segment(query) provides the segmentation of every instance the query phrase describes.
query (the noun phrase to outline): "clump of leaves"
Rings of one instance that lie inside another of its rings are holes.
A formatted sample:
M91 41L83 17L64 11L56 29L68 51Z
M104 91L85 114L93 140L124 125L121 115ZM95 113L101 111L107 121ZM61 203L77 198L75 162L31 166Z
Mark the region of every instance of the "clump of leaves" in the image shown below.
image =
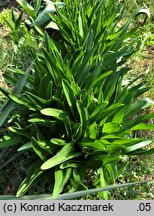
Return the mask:
M153 141L142 138L133 138L132 132L138 130L154 129L154 126L150 124L144 124L145 121L154 117L154 113L137 115L153 103L149 98L137 99L141 94L148 90L144 82L139 82L135 79L126 84L125 77L129 70L126 66L126 61L138 48L138 39L134 29L130 28L131 18L121 24L123 17L123 9L117 1L103 1L99 0L95 1L89 0L85 1L81 0L70 1L66 0L65 5L62 9L56 8L56 15L50 15L52 20L58 26L58 37L53 38L37 26L38 34L43 35L45 45L37 55L33 52L34 61L26 72L18 69L11 69L20 79L14 79L12 84L16 87L10 92L1 89L8 98L8 100L1 109L1 116L0 125L2 126L9 116L9 133L1 139L0 148L18 145L19 147L18 151L28 151L36 153L36 160L31 166L27 177L20 186L17 193L18 197L23 196L40 178L45 179L48 171L54 174L51 180L53 183L53 198L57 198L62 191L71 192L88 189L86 183L86 176L87 170L91 169L97 171L97 177L93 183L93 187L97 188L104 187L114 182L123 171L128 163L125 159L125 155L149 154L154 150L147 147ZM103 191L98 194L104 199L108 199L109 191Z

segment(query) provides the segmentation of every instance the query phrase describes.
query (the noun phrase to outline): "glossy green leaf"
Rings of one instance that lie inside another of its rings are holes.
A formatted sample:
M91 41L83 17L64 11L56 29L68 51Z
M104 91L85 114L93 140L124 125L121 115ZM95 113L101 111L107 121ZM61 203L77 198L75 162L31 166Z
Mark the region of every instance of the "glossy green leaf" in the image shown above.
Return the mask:
M69 140L70 140L72 136L72 127L71 122L69 118L70 117L66 117L64 123L65 128L68 141Z
M151 99L147 98L146 98L139 100L132 104L128 106L127 105L127 109L126 113L125 118L128 118L133 115L140 112L144 109L153 104L154 103Z
M63 146L69 143L66 143L66 141L62 139L55 138L51 138L53 139L50 139L50 142L53 144Z
M97 115L95 120L97 121L101 121L108 116L112 114L112 111L116 111L115 110L119 109L119 108L124 106L124 104L117 103L113 104L104 110L99 113L98 116Z
M32 17L34 19L36 16L35 10L34 9L31 5L26 2L28 1L22 0L16 0L21 7L26 11L28 15Z
M83 189L87 190L88 189L84 184L82 181L81 176L81 172L80 174L81 170L82 169L76 168L74 168L73 171L73 181L74 185L77 190Z
M37 104L33 103L24 96L19 94L10 94L9 96L12 100L13 101L16 103L24 106L31 110L34 110L34 112L37 108L36 109L36 105Z
M134 119L127 121L125 121L121 123L123 130L121 131L125 131L128 130L137 125L140 123L141 123L150 119L154 118L154 113L148 113L150 114L145 114Z
M74 93L70 84L65 80L63 80L62 83L62 85L64 92L66 98L70 109L73 116L75 117L75 106L74 108L76 99Z
M50 116L55 118L59 120L65 121L65 118L68 116L66 112L65 111L53 108L44 108L46 109L42 109L41 112L43 115Z
M35 162L32 166L30 170L30 172L27 177L21 184L17 192L16 196L18 197L22 197L28 190L38 178L42 175L44 171L43 172L40 168L41 163L39 160Z
M93 118L95 121L95 119L98 115L100 113L107 107L108 103L108 101L105 101L101 103L97 105L97 106L91 114L90 116L90 120L91 122Z
M62 2L55 2L49 1L44 9L40 12L35 20L35 24L40 25L38 26L44 27L51 21L51 17L49 15L50 13L54 14L56 11L56 10L55 6L61 8L62 6L63 8L65 4Z
M131 131L138 130L154 130L154 124L145 124L142 123L138 124L130 129Z
M116 123L109 122L104 124L102 132L105 133L114 133L112 134L116 133L121 130L121 128L120 124Z
M49 169L58 165L64 162L69 160L70 159L80 156L83 153L79 152L75 152L75 149L74 144L70 143L69 143L65 145L56 155L49 159L44 163L42 164L41 169L44 170Z
M99 142L99 140L94 140L96 141L91 142L93 141L89 142L91 141L87 142L89 141L85 142L87 141L83 142L80 143L80 144L83 148L86 147L93 150L104 151L106 150L105 141L104 144L102 140L102 142Z
M27 150L32 149L33 145L32 146L32 142L27 142L29 143L26 143L19 148L18 149L17 151L23 151Z
M8 116L13 109L14 107L14 103L13 101L9 99L1 108L0 111L0 126L2 126ZM21 93L26 82L30 72L33 66L33 63L35 62L32 62L28 69L26 71L24 75L22 75L24 76L20 78L15 87L13 91L13 93Z
M7 97L9 97L10 91L9 91L5 88L4 87L0 87L0 91Z
M37 95L30 93L32 92L25 91L25 92L27 96L28 97L32 100L36 102L37 103L42 104L40 105L45 105L48 101L38 96L35 96Z
M107 183L105 179L104 174L103 168L101 168L97 171L99 171L100 179L100 187L106 187L107 185ZM110 192L106 191L99 193L99 194L104 196L102 197L106 200L108 200L108 193Z
M47 159L47 152L44 151L41 145L41 147L40 146L41 144L39 140L38 142L33 136L31 140L32 140L32 145L33 149L38 156L39 156L41 160L46 161ZM44 145L46 144L44 143L43 143Z
M60 170L62 169L57 169L55 172L55 182L53 192L53 199L56 199L62 191L64 187L69 180L71 176L72 170L72 168L66 168L68 169Z
M86 115L86 111L84 107L83 106L82 102L80 101L76 101L77 108L79 113L80 119L82 130L82 135L84 135L86 128L86 121L87 123Z
M56 121L52 121L47 119L41 118L30 118L28 121L28 122L37 124L41 126L47 127L51 127L53 123L57 122Z
M128 153L136 150L147 146L148 145L152 143L153 142L148 140L146 141L141 142L129 147L125 148L124 153Z
M97 84L99 87L99 82L102 82L103 80L104 79L113 73L111 72L113 71L110 71L106 72L102 74L95 80L94 81L91 86L91 88L93 88L97 87Z

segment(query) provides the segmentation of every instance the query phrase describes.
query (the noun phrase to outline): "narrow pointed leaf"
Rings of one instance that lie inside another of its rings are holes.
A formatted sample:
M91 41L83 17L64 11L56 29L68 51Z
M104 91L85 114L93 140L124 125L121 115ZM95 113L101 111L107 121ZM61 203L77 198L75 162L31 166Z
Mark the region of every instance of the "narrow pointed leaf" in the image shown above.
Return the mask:
M14 102L10 99L1 107L0 112L0 126L2 126L5 121L12 110L13 110L14 106ZM33 61L23 76L23 77L20 78L15 87L13 91L13 93L21 93L22 90L25 84L31 70L33 66L34 61Z
M63 80L62 83L62 85L64 92L66 98L71 111L73 116L74 116L75 112L74 105L75 105L75 101L76 101L74 93L71 87L67 81L65 80Z
M44 171L43 172L40 168L41 163L39 160L35 162L31 168L31 170L27 177L21 184L17 192L16 196L18 197L22 197L28 190L38 178L42 175Z
M28 15L32 17L34 19L36 16L34 8L29 4L28 5L27 1L23 0L16 0L21 7L26 11Z
M125 148L124 152L127 153L131 152L144 147L152 143L153 142L148 140L146 141L141 142L129 147Z

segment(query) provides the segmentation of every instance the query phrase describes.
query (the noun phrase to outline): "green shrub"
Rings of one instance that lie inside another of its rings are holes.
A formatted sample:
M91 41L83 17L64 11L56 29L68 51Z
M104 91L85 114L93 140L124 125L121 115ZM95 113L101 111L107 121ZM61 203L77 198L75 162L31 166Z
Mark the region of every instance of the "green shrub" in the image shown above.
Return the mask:
M3 93L8 97L8 100L1 109L1 114L0 126L9 118L9 132L1 139L0 148L18 145L18 151L31 152L35 162L29 167L29 173L27 177L20 186L17 193L18 197L23 196L40 179L46 179L52 172L51 178L53 198L57 198L61 192L71 192L87 189L86 179L87 171L92 170L96 171L96 177L92 183L94 188L104 187L114 182L126 167L128 163L126 155L150 154L154 150L147 147L152 141L141 138L133 138L133 131L140 130L154 129L154 125L144 124L148 119L153 118L154 113L146 114L141 114L143 110L153 103L149 98L138 99L138 97L148 90L144 82L139 82L139 78L129 81L125 80L125 76L129 71L125 64L127 60L138 48L140 44L135 29L130 27L131 22L131 18L125 22L122 5L118 3L120 1L82 0L77 0L73 1L65 0L65 7L61 9L56 8L56 15L51 15L52 19L56 24L58 28L56 35L52 31L48 34L35 25L35 28L40 36L44 35L44 46L39 53L32 52L32 56L34 60L26 72L18 69L11 69L15 74L21 78L19 80L14 78L12 84L16 86L11 93L2 89ZM99 195L104 199L108 199L109 191L99 192Z

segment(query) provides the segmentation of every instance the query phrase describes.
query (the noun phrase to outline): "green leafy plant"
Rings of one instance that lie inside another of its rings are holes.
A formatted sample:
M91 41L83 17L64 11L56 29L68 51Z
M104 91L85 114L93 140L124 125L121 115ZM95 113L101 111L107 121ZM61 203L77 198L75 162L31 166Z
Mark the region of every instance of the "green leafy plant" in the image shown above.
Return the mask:
M5 91L5 89L1 89L9 99L6 105L1 109L0 124L2 126L9 116L8 128L10 132L1 138L0 148L18 145L18 151L29 152L33 153L35 161L30 167L28 175L19 188L17 192L17 197L23 196L40 178L44 180L49 172L53 173L52 179L53 183L53 191L51 191L53 198L57 198L61 192L68 193L88 189L86 182L87 171L92 170L96 171L96 178L92 183L94 188L106 187L114 182L126 167L128 163L125 159L125 155L151 154L154 150L148 147L153 141L142 138L133 138L133 131L140 130L154 129L154 125L143 123L154 117L154 113L146 114L141 114L143 110L151 105L154 102L148 98L138 99L138 97L148 90L144 82L140 82L138 78L130 81L126 84L125 76L129 71L125 64L127 60L139 47L139 43L135 29L130 28L131 18L124 22L123 15L124 15L122 6L115 0L114 2L110 0L106 1L86 1L80 0L70 1L66 0L63 8L56 8L56 15L51 15L51 20L55 22L58 28L58 37L51 37L40 28L36 26L38 33L44 40L44 46L39 53L31 53L34 61L32 66L25 72L18 69L11 69L13 73L21 77L21 82L17 79L13 79L12 84L16 86L13 91ZM104 199L109 199L109 191L99 191L99 195ZM31 16L36 12L32 10ZM25 10L28 11L27 4Z
M31 28L32 26L33 28L34 24L39 26L43 28L45 28L51 21L52 23L51 19L50 14L55 14L56 12L56 7L61 8L64 6L64 2L59 2L47 1L43 2L42 0L34 0L34 2L33 6L28 3L27 1L23 0L16 0L18 3L29 16L29 20L28 18L27 22Z
M23 26L21 25L22 21L23 13L22 11L19 16L16 18L15 12L13 8L12 10L12 14L11 12L12 17L12 22L10 22L11 19L7 20L9 19L5 19L5 22L10 29L10 36L15 43L18 44L20 40L23 36Z

